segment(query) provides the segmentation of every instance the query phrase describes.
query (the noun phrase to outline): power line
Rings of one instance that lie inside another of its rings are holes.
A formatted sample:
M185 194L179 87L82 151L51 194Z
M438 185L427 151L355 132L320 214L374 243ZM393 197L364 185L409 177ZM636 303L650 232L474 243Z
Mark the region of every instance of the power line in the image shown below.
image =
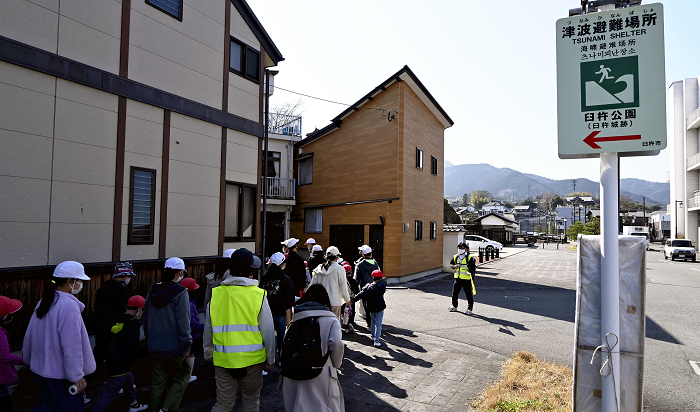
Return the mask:
M398 114L398 111L386 109L367 107L357 107L354 105L338 102L330 100L309 95L302 93L289 90L275 85L274 88L278 89L295 94L314 99L326 102L355 108L356 109L363 109L381 111L382 115L386 115L392 112ZM393 116L390 118L393 119Z

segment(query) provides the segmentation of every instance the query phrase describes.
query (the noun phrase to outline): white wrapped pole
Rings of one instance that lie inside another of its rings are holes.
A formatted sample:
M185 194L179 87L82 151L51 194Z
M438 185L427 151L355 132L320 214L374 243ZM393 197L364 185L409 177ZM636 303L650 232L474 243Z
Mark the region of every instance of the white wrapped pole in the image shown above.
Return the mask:
M602 398L603 412L619 412L621 382L620 377L620 326L619 322L620 316L619 310L620 294L619 287L620 281L619 260L618 219L618 179L619 159L617 153L601 153L600 160L601 226L602 243L601 248L602 253L601 260L601 345L603 349L601 355L601 366L605 361L609 361L605 372L611 372L603 376L602 383Z

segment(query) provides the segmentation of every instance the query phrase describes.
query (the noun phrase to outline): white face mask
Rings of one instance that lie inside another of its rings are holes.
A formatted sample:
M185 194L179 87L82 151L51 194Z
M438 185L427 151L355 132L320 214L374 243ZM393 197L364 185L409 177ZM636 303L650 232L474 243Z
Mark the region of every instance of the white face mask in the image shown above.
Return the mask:
M459 249L459 254L461 255L465 255L466 253L466 249Z
M279 266L281 270L284 270L286 267L286 263L283 263L283 264Z
M130 283L131 277L129 276L125 279L124 284L127 285Z
M72 295L76 295L80 293L81 292L83 287L83 282L79 283L79 285L78 289L74 289L74 287L77 282L75 279L73 282L73 284L71 287L71 293Z

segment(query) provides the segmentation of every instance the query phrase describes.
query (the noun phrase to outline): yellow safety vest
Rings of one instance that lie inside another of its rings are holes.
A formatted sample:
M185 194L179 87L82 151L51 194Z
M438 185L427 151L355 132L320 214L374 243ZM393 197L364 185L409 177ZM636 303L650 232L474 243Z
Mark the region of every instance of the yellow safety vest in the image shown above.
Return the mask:
M257 319L265 296L265 291L257 286L221 286L212 289L212 297L210 305L210 315L213 332L213 361L215 366L226 368L241 368L262 363L266 360L266 352Z
M459 265L455 270L454 278L469 280L472 278L470 273L468 269L468 263L470 259L472 260L475 258L470 255L466 255L463 259L459 260L459 255L454 255L453 259L455 263Z

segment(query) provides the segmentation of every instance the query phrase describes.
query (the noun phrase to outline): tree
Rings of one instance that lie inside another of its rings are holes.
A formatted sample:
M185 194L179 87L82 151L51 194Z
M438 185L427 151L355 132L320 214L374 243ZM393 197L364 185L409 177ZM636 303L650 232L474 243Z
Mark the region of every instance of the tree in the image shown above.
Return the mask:
M477 210L482 208L483 206L491 201L492 197L491 193L487 191L483 190L476 190L471 192L471 205Z
M555 193L550 191L546 191L536 197L538 198L536 198L538 202L539 208L543 210L552 210L551 207L551 200L555 197L560 197Z
M620 209L635 210L641 210L644 206L628 197L622 195L620 196L619 205Z
M444 199L444 218L443 222L446 224L460 224L461 222L460 216L456 212L449 203L445 197Z
M552 197L550 201L549 210L556 210L557 206L563 206L565 203L564 199L557 195L556 195Z
M537 208L537 203L530 197L527 198L527 199L518 203L519 205L526 206L530 206L534 209Z
M537 233L541 233L542 231L542 226L538 224L538 225L535 226L534 231Z
M572 197L576 196L583 197L592 197L592 195L590 192L576 191L578 192L574 192L570 193L564 197Z
M464 194L463 195L460 204L460 206L465 207L470 205L470 195L466 193Z
M270 116L269 131L272 133L281 133L280 130L290 122L290 117L298 117L304 112L303 107L303 101L301 98L296 101L273 106L269 109L272 116Z
M568 238L572 240L576 240L578 236L578 234L583 232L585 228L583 224L579 221L577 221L566 230Z
M548 229L548 233L553 235L556 234L556 226L553 221L548 223L549 228Z
M589 219L587 223L585 224L584 229L581 233L585 234L586 235L599 235L600 233L600 219L596 217L597 218Z
M504 206L510 209L513 209L515 205L512 203L508 201L504 201L502 202Z
M655 204L647 206L647 211L652 212L654 212L662 209L662 206L658 204Z

